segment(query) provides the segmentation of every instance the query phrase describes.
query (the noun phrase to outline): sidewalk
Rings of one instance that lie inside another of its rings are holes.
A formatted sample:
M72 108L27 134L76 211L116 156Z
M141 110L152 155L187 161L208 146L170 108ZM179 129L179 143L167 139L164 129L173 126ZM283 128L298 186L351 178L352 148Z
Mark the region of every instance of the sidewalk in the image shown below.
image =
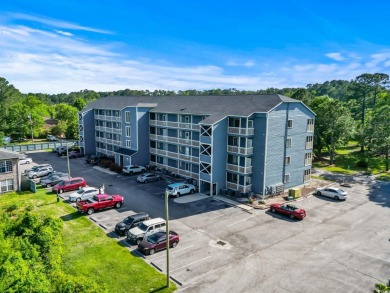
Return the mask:
M93 168L101 172L103 172L107 174L114 175L118 175L118 173L111 171L108 169L97 166L94 166Z

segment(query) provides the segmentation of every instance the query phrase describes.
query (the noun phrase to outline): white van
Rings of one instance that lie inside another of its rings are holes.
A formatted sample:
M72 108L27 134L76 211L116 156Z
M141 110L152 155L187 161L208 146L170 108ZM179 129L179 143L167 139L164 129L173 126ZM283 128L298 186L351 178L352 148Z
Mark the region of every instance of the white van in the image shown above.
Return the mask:
M160 218L157 218L153 219L147 220L141 223L140 225L129 230L127 234L127 239L132 243L136 243L137 245L142 241L144 237L148 236L156 232L165 231L166 223L165 219Z

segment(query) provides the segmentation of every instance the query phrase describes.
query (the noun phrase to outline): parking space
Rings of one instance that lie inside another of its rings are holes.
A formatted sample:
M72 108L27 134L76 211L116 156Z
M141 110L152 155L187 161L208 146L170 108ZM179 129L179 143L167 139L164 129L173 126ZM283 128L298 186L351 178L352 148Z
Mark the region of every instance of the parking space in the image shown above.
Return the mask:
M313 196L299 200L295 205L306 210L308 216L300 222L268 211L254 210L249 212L212 198L205 198L191 202L181 203L169 198L170 228L180 235L180 244L175 248L170 250L170 274L182 284L181 292L204 292L219 291L244 292L271 292L286 291L317 292L339 292L343 291L364 292L370 291L376 282L386 282L389 276L390 266L390 258L387 253L389 244L390 228L387 224L390 213L389 185L384 185L378 189L373 189L364 184L357 184L351 188L344 188L349 194L347 201L337 201L325 197ZM94 213L90 218L105 231L108 236L116 238L126 244L125 237L116 236L113 232L116 223L133 213L146 212L152 217L165 217L164 200L164 190L169 182L165 180L146 184L136 183L136 175L128 176L119 174L111 175L103 173L84 163L84 159L75 159L70 162L71 175L85 177L88 185L97 186L104 184L107 193L123 195L125 203L119 210L113 209ZM32 156L36 162L43 163L51 162L55 170L66 171L66 159L60 158L52 154L37 154ZM165 272L166 268L166 252L160 252L150 256L142 256L146 262ZM128 248L133 254L140 256L134 244Z

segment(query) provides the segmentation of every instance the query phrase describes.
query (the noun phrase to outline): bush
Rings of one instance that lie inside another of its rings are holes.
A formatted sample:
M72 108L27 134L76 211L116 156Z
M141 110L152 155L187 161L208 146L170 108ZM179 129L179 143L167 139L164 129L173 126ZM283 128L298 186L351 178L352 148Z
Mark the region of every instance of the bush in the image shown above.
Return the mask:
M116 163L110 163L109 166L110 171L115 171L118 166Z
M368 161L364 160L361 160L357 162L356 165L357 167L364 168L368 168Z
M122 173L123 169L123 166L118 165L116 166L114 171L118 173Z
M251 204L253 204L254 199L251 197L248 198L248 203Z

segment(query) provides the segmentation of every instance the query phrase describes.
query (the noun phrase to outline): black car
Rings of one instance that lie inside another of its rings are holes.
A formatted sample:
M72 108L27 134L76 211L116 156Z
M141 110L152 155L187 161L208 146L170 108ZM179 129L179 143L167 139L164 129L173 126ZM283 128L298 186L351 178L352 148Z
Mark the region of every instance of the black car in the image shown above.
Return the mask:
M125 235L126 231L141 224L144 221L150 219L148 214L143 212L141 213L136 214L126 217L123 221L116 224L115 229L115 233L119 235Z
M105 157L101 156L95 155L90 155L86 158L85 162L86 160L86 163L91 164L98 164L99 160Z

